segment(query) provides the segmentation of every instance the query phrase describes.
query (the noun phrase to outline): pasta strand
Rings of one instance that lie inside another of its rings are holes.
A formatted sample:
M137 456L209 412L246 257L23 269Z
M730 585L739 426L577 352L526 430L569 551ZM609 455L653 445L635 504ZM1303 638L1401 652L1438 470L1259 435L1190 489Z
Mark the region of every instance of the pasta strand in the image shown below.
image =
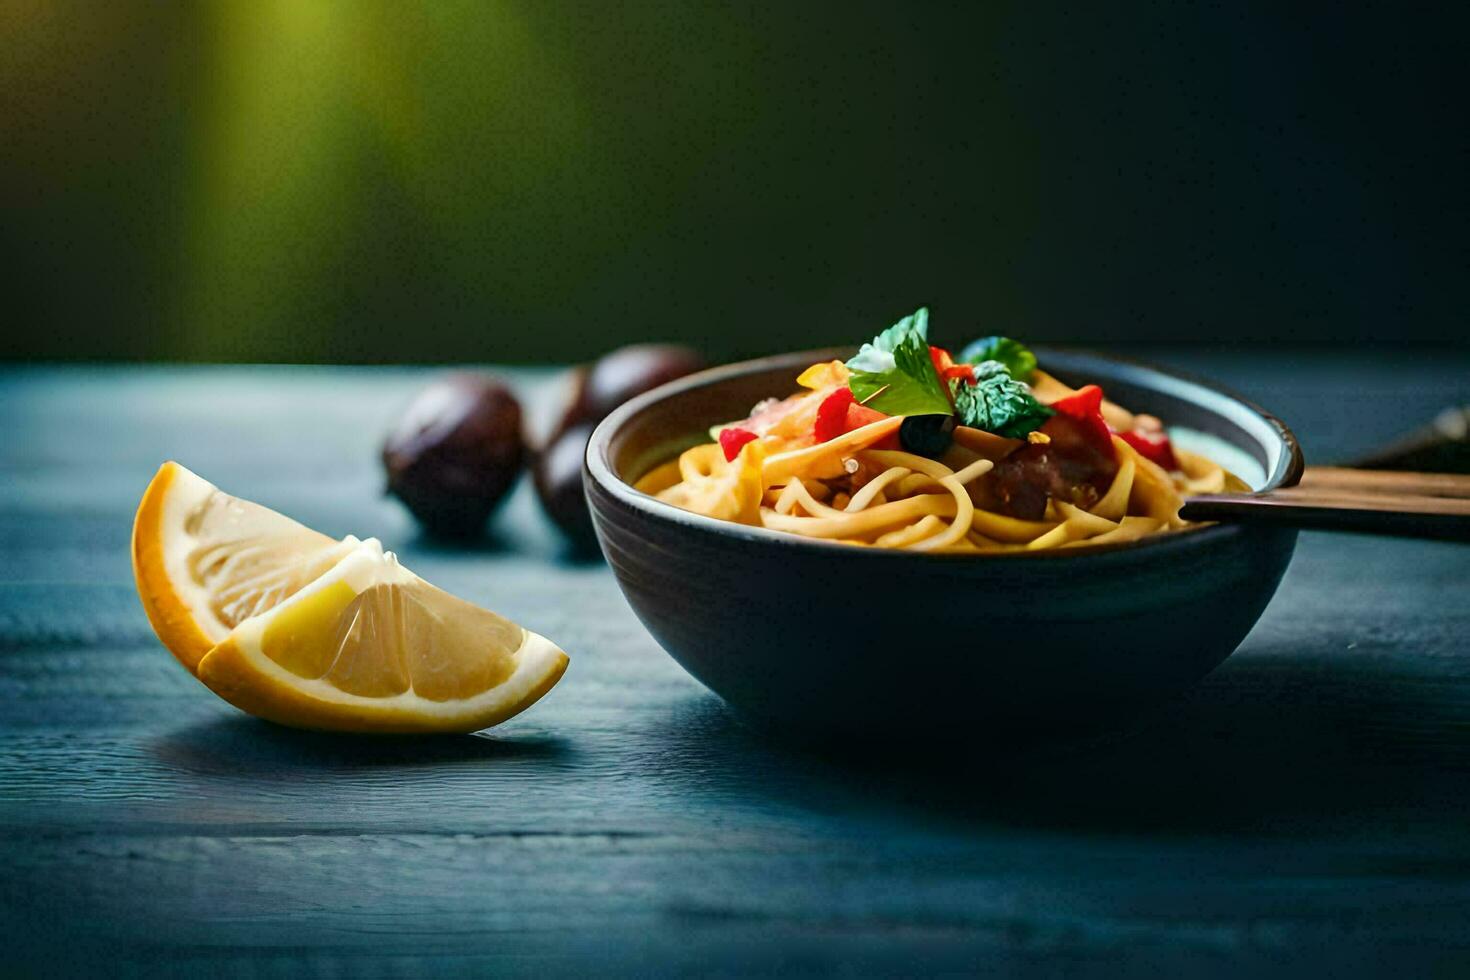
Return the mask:
M841 457L855 452L896 432L903 421L901 417L888 417L853 430L824 443L768 456L763 463L763 479L768 483L779 483L807 469L822 471L831 468L831 464L840 462Z
M845 513L838 517L799 517L779 514L769 510L762 510L761 517L764 526L821 538L856 537L906 521L932 514L939 516L953 516L954 502L946 498L928 495L892 502L851 514Z
M1005 480L1030 479L1029 466L1056 467L1037 476L1031 491L1045 494L1038 521L984 509L994 501L1015 499L1005 485L988 476L999 463L1033 443L1046 445L1048 433L1021 441L959 426L940 460L878 445L893 445L904 418L889 415L817 443L817 409L842 386L843 365L835 361L803 376L814 383L832 382L780 401L771 398L747 421L756 438L729 461L718 443L701 444L650 470L632 486L690 511L804 536L864 546L947 554L988 554L1116 544L1189 526L1177 516L1186 495L1248 488L1243 482L1207 457L1173 446L1177 468L1169 472L1153 460L1169 457L1139 452L1140 441L1111 438L1117 467L1105 492L1090 509L1069 503L1068 483L1089 478L1061 442L1055 463L1043 452L1008 470ZM1150 415L1135 415L1104 399L1100 413L1115 432L1139 432L1152 441L1163 425ZM1038 370L1030 381L1033 393L1045 405L1074 393L1075 389Z
M859 511L868 506L888 485L909 475L911 472L908 468L899 466L889 468L874 478L853 494L845 509L849 512Z

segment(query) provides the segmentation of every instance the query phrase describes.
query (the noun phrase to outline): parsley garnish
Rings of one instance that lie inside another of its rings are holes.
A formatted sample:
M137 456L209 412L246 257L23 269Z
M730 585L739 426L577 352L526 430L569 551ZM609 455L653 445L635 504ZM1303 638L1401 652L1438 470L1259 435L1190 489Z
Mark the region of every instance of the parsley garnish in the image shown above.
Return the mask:
M980 364L989 360L1001 364L1013 379L1023 382L1029 381L1037 366L1037 359L1031 351L1018 341L1003 336L990 336L974 341L964 349L959 359L962 363Z
M928 309L921 308L880 333L871 343L863 345L858 354L847 362L850 375L849 386L858 402L889 415L902 416L951 414L953 410L932 361L927 340Z
M950 382L955 411L961 424L985 430L1008 438L1023 439L1055 413L1035 399L1026 385L1012 376L1004 362L986 360L974 366L975 382L972 386L959 378Z
M934 367L928 343L928 309L922 308L880 333L846 364L850 372L849 387L858 401L878 411L894 416L956 415L960 423L1011 438L1023 438L1055 413L1035 400L1025 382L1036 368L1036 358L1023 344L1005 337L988 337L971 344L965 350L961 362L973 364L974 385L961 378L950 379L947 389Z

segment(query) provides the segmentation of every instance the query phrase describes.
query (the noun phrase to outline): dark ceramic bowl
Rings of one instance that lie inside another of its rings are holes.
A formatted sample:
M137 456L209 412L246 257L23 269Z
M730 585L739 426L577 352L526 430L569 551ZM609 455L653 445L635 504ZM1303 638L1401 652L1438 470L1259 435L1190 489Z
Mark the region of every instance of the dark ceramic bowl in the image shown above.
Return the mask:
M817 351L784 355L705 371L658 388L623 405L596 428L587 450L585 484L600 544L631 606L656 639L684 668L741 712L761 722L831 733L965 733L1000 727L1057 732L1122 721L1189 688L1226 658L1252 628L1276 589L1294 549L1295 529L1227 524L1096 549L1017 555L931 555L854 547L711 519L675 508L633 489L630 483L683 449L706 439L709 426L744 416L759 399L792 391L798 371L817 360L850 352ZM1269 414L1216 388L1155 369L1093 354L1039 349L1042 366L1069 383L1097 382L1119 404L1225 440L1258 461L1268 488L1296 483L1303 463L1292 432Z

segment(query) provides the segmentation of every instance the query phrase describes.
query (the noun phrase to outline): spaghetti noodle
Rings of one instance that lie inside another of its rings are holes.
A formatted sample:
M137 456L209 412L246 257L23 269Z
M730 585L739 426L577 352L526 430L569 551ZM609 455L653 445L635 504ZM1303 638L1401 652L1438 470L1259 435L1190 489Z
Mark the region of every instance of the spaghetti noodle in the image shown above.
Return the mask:
M712 429L714 442L698 445L642 477L636 488L689 511L798 535L864 546L936 553L1002 553L1113 544L1190 527L1177 516L1185 495L1247 487L1213 460L1172 446L1158 419L1134 414L1106 400L1096 385L1075 390L1037 368L1026 348L1000 337L975 342L960 359L927 344L926 310L888 329L851 361L813 365L796 380L805 390L784 400L761 403L747 419Z

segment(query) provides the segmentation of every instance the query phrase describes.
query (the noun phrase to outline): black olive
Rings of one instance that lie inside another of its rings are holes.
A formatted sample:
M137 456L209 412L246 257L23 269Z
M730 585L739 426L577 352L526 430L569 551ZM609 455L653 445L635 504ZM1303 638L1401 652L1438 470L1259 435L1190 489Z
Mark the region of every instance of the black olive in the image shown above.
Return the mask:
M419 392L385 442L381 455L387 474L387 491L400 499L431 534L465 539L481 532L488 517L514 483L522 467L525 453L519 404L505 385L489 375L461 373L443 377Z
M939 458L951 445L956 422L953 415L923 415L906 417L901 424L899 435L901 444L906 451L930 458Z
M595 544L595 536L583 489L583 464L588 441L595 426L590 423L581 423L561 433L537 458L532 474L536 492L547 514L573 544L586 548Z

